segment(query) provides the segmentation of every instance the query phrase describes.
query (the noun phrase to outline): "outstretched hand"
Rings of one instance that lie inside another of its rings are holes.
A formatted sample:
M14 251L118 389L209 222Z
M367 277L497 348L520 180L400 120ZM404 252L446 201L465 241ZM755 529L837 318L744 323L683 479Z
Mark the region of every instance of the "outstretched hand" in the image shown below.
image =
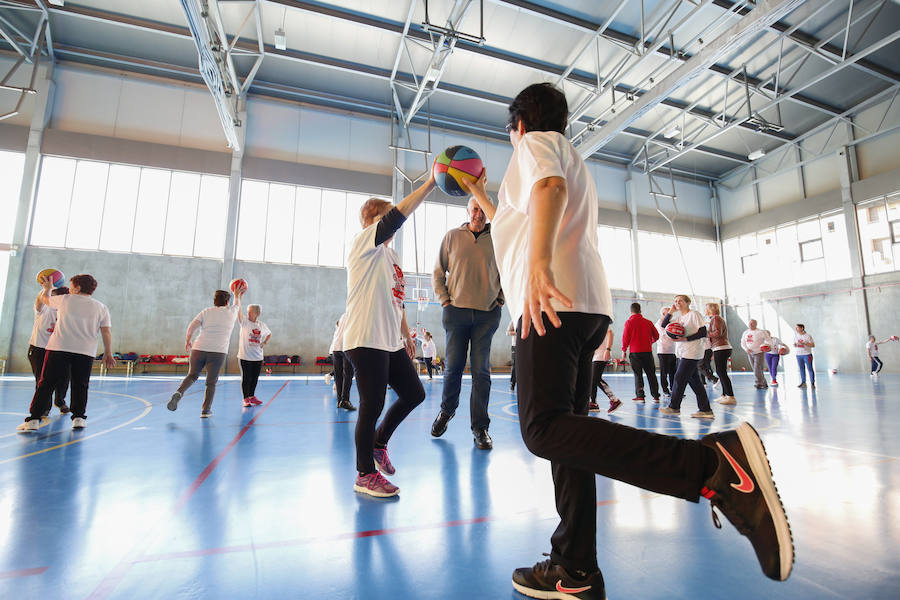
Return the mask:
M542 313L546 313L549 321L556 328L561 327L561 321L551 303L551 298L555 298L569 309L573 306L572 301L558 290L548 264L531 265L526 283L522 321L522 339L527 339L532 325L539 336L546 335L546 330L543 322Z

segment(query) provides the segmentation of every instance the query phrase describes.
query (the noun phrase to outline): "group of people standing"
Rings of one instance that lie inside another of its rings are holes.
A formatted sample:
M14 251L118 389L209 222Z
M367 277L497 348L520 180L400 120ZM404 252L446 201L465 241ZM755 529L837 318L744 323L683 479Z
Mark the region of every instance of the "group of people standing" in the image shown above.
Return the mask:
M760 389L766 389L770 386L778 387L777 374L780 357L791 353L791 348L779 338L775 336L768 330L759 329L756 319L751 319L748 324L748 329L743 332L741 339L741 347L747 353L755 378L755 388ZM799 388L807 388L807 374L810 388L815 388L815 375L812 350L815 346L815 342L810 334L806 332L804 324L797 323L795 327L793 346L798 365L800 377ZM772 380L767 384L764 373L767 367Z

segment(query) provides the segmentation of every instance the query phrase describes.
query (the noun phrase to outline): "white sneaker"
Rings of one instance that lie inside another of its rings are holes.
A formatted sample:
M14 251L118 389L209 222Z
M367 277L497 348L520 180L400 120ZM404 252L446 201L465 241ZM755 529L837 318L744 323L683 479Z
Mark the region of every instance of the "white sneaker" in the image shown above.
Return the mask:
M691 414L691 418L706 419L713 419L716 417L712 411L699 411Z
M81 429L85 428L86 424L86 419L77 417L72 420L72 428L75 429Z
M18 425L16 429L17 433L29 433L35 431L39 428L39 420L33 420L26 421Z
M326 385L330 385L332 381L332 376L330 373L325 375L325 381Z

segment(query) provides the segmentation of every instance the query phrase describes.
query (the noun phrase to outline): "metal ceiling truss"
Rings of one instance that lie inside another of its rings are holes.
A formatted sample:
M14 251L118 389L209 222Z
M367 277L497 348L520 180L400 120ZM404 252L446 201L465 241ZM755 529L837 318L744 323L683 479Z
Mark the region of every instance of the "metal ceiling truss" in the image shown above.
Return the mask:
M792 142L783 145L767 154L769 159L781 156L773 169L769 170L756 163L743 167L738 167L722 175L719 184L728 189L735 189L773 177L814 162L823 156L834 152L841 146L853 146L900 129L900 123L890 123L887 119L900 91L900 84L890 86L884 90L868 98L837 116L804 133ZM853 116L882 102L886 105L875 129L870 129L859 124L852 119ZM837 129L845 121L850 129L862 132L863 136L846 141L839 139L832 144ZM786 158L793 154L795 150L800 150L805 158L782 167ZM829 134L818 149L811 147L813 137L830 130ZM733 185L726 185L720 182L741 175L741 179ZM747 176L762 171L763 175L747 180Z
M200 74L211 92L229 145L237 151L241 150L240 136L237 130L242 124L239 117L246 95L265 56L260 10L260 0L181 0L191 34L198 49ZM249 5L249 9L235 33L230 36L226 32L219 5L224 3L238 5ZM235 59L241 61L248 58L253 60L246 75L241 75L235 65ZM251 27L256 38L245 38L245 44L238 45Z
M46 51L49 57L54 58L51 37L48 10L43 0L36 0L36 6L24 6L0 0L0 35L13 49L20 56L6 71L0 82L0 90L5 91L18 92L17 102L12 109L0 113L0 121L10 118L18 114L27 95L36 93L35 84L42 52ZM29 33L16 26L10 18L14 11L33 13L37 13L38 19L33 31ZM28 86L17 86L9 82L26 62L32 67Z
M896 31L891 34L874 42L864 49L847 56L844 60L836 64L792 89L781 88L776 90L771 98L761 106L751 109L748 104L746 115L739 112L747 102L745 98L734 115L728 115L724 107L716 130L702 137L700 136L708 127L708 123L685 138L683 147L676 152L666 152L664 156L644 162L644 170L652 171L666 165L701 145L705 145L724 133L748 122L753 115L758 115L765 111L776 107L782 102L852 65L865 57L886 47L900 39L900 31ZM828 121L845 120L856 109L852 108L833 117ZM723 104L727 105L727 98ZM796 142L791 140L787 143Z

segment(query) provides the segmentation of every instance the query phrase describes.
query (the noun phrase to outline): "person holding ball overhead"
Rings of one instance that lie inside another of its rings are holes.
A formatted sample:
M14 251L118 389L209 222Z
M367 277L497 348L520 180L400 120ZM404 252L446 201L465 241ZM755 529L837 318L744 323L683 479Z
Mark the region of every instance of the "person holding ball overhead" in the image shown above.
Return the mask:
M604 579L597 562L596 518L596 473L652 491L696 502L704 496L750 539L765 574L775 580L787 580L793 564L793 546L788 523L770 472L762 443L752 426L743 422L735 430L713 433L696 440L661 435L588 416L592 355L605 339L612 315L612 299L597 246L598 204L596 186L583 159L565 136L568 108L564 94L548 82L527 87L511 102L507 127L513 151L495 206L485 191L486 173L467 186L494 225L494 244L503 287L513 320L517 322L518 406L520 430L527 449L550 462L560 523L552 536L550 558L512 572L512 585L518 592L534 598L606 599Z
M218 290L214 293L213 306L202 310L190 323L186 333L185 349L190 352L189 372L167 404L168 410L175 411L183 395L197 380L201 371L206 368L206 386L200 418L208 418L212 415L211 408L215 393L215 387L221 370L225 363L231 336L237 316L241 309L241 299L247 286L235 286L235 303L230 306L231 294L224 290ZM192 343L192 338L199 329L199 335Z

